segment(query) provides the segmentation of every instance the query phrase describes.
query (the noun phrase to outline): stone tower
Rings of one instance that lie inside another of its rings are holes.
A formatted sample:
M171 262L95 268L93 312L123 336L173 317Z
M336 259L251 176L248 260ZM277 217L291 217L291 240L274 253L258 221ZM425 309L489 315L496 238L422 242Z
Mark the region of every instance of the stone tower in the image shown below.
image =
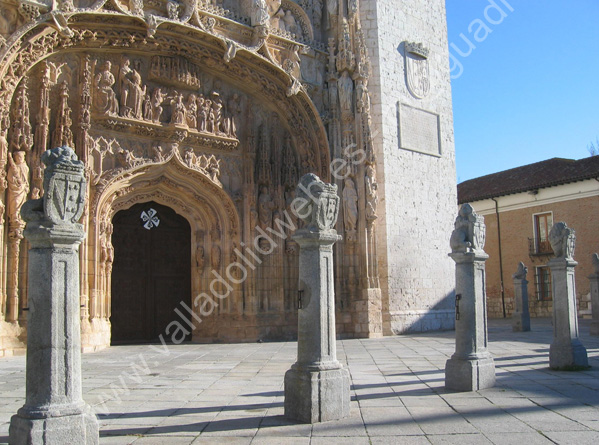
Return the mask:
M290 209L298 179L309 172L337 185L342 205L336 229L344 238L334 246L336 331L344 337L367 337L417 330L452 327L453 268L446 254L455 206L455 174L444 2L440 0L205 0L132 1L124 0L0 1L0 317L0 351L12 352L24 347L28 288L24 273L27 257L19 210L24 200L43 194L41 153L57 144L72 146L86 166L88 204L80 221L89 235L79 249L82 344L88 351L108 346L112 340L137 341L169 336L172 341L229 341L294 338L297 330L298 284L298 247L290 236L300 225Z
M369 85L372 103L373 139L379 167L380 216L378 223L378 249L385 330L396 333L437 329L451 329L454 325L454 264L447 256L456 206L456 184L452 110L445 0L377 0L361 2L361 20L372 64L372 75Z

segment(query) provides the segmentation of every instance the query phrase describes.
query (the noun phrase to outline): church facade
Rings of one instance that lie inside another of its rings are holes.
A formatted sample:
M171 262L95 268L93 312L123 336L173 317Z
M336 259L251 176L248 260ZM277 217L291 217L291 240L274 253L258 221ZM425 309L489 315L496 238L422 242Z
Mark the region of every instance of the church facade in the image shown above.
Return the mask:
M293 339L297 330L297 309L303 296L298 290L298 246L290 236L300 223L291 208L299 177L309 172L337 185L342 205L337 229L344 239L334 246L337 332L344 337L367 337L418 330L445 329L453 327L453 267L446 255L456 203L452 117L444 1L272 0L0 0L0 351L4 355L24 350L27 332L27 268L29 247L23 236L22 203L52 191L43 190L42 152L51 147L69 145L86 165L86 188L53 198L67 202L87 197L82 220L88 237L80 247L80 298L83 348L91 351L116 343L165 340L209 342Z

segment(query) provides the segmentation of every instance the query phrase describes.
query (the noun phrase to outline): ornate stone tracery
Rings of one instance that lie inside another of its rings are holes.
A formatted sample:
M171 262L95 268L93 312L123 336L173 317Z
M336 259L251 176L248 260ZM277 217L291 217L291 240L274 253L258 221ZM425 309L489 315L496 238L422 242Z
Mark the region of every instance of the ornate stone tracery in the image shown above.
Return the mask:
M197 293L208 287L211 267L222 270L251 243L259 230L275 229L293 200L298 177L313 172L328 181L331 158L348 160L349 178L337 181L341 200L340 234L345 232L346 242L336 244L338 309L352 312L343 334L376 332L380 327L377 321L356 329L360 313L377 290L375 224L377 210L376 161L372 149L368 87L368 63L355 2L311 0L219 1L84 0L42 1L37 10L12 0L0 0L0 191L9 190L0 199L0 209L8 214L0 240L8 240L7 255L0 263L0 313L15 324L25 306L26 289L19 279L20 261L27 261L19 246L22 237L18 211L22 196L38 197L43 193L41 153L54 146L71 145L86 166L87 203L81 221L91 236L80 248L83 340L91 349L109 344L110 290L114 249L111 243L112 217L119 210L152 200L171 207L189 221L192 231L192 292ZM234 301L220 308L221 319L207 320L196 338L252 338L268 334L275 338L291 338L295 330L293 315L297 285L297 246L288 238L236 287ZM349 163L354 152L365 151L367 163ZM226 323L240 324L233 333L224 331ZM268 312L270 321L259 318Z

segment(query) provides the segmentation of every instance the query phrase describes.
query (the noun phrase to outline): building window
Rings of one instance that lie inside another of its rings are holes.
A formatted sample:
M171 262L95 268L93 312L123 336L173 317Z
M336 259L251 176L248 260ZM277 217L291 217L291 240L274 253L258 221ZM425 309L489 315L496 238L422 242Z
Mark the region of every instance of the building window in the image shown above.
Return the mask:
M536 267L535 280L535 284L537 299L540 301L547 301L552 299L551 288L551 276L550 271L548 267Z
M545 254L552 254L553 252L548 237L553 224L553 220L552 213L545 213L541 214L533 215L534 221L534 247L534 254L540 255Z

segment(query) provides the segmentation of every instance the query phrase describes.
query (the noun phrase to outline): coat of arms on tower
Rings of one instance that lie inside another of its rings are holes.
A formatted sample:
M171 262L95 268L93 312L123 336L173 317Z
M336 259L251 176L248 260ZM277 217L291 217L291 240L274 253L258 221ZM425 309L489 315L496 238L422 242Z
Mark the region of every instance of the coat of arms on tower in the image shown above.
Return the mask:
M429 51L422 43L405 42L405 63L406 81L410 92L416 97L421 99L425 97L430 91L429 63L428 59Z

